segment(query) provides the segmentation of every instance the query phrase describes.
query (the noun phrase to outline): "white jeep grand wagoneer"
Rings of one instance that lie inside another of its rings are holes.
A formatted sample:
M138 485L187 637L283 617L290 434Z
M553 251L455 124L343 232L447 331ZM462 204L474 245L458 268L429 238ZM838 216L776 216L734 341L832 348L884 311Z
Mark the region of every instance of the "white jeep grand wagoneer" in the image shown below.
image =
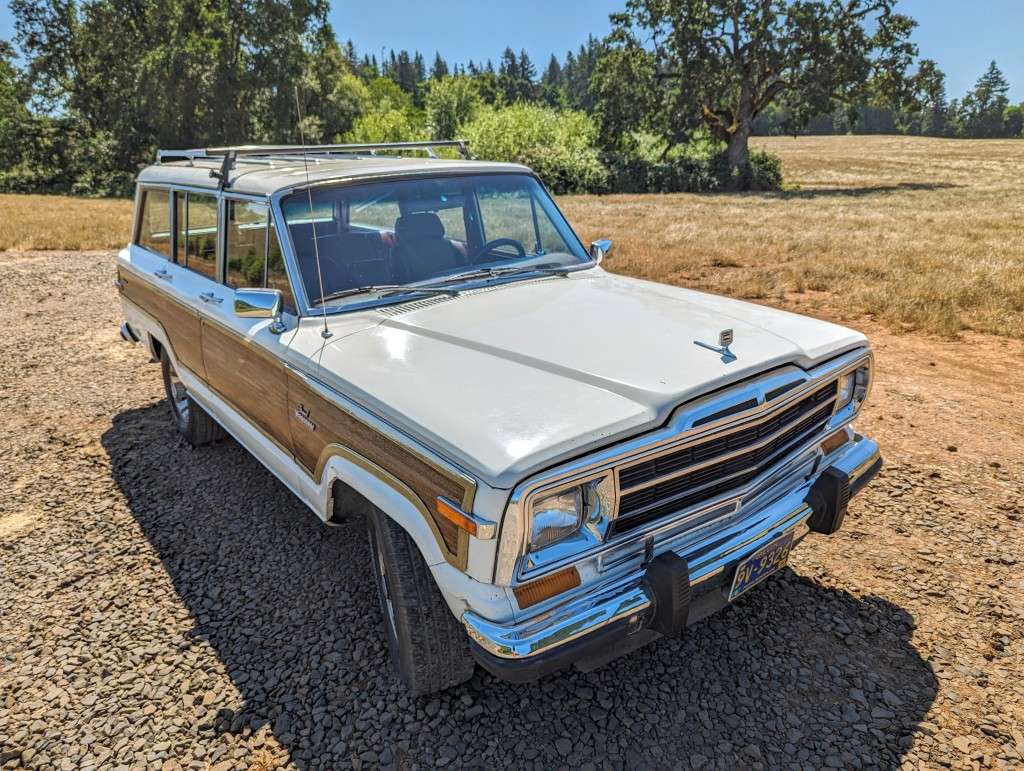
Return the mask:
M871 390L872 354L864 337L849 329L756 305L608 273L599 266L611 242L584 247L536 176L523 166L473 161L464 142L376 146L242 147L160 152L157 163L139 174L133 242L117 259L126 340L141 342L160 365L176 429L197 445L230 433L328 524L356 513L366 517L385 629L397 670L412 691L420 694L463 682L477 663L503 678L523 681L571 664L589 669L662 635L676 635L773 574L808 533L832 534L842 525L848 502L882 466L878 446L850 427ZM434 158L438 145L459 149L462 160Z

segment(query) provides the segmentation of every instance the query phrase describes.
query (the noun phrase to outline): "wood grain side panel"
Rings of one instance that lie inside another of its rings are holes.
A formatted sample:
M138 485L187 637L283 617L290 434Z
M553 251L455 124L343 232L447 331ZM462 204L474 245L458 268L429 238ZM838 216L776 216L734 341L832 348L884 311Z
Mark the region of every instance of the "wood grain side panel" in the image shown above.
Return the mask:
M205 379L206 375L203 363L200 320L197 312L173 300L144 280L126 271L119 271L119 277L123 284L122 291L126 297L159 321L168 336L168 341L177 359L192 372Z
M225 399L231 403L251 421L284 448L291 447L290 430L287 414L287 378L283 364L239 335L203 319L202 324L203 355L209 384Z
M318 473L322 453L330 444L338 444L355 451L403 482L418 496L429 513L446 549L455 561L465 549L461 542L466 535L453 524L436 514L434 503L438 496L444 496L456 502L463 501L467 491L464 486L400 445L321 397L296 376L288 374L288 414L291 425L292 445L296 459L312 473ZM317 428L311 429L297 418L299 407L306 411Z

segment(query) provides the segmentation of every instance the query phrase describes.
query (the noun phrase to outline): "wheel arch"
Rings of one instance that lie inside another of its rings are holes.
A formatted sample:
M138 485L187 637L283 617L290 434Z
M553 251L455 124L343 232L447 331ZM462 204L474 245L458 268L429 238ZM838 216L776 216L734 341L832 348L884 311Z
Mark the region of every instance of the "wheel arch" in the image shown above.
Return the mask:
M369 505L376 507L400 526L410 535L428 565L435 565L446 561L440 547L441 537L425 502L407 485L388 471L351 449L338 444L333 444L323 450L327 457L322 461L321 486L325 493L324 520L329 520L333 515L334 501L339 494L346 495L355 494Z

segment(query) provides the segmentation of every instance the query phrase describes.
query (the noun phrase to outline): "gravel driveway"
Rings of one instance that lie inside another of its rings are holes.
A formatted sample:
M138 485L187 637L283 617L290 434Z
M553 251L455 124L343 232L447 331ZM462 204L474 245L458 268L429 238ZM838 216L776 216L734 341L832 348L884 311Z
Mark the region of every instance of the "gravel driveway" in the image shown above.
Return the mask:
M479 670L469 684L434 697L408 698L390 674L362 521L328 530L234 441L192 450L173 434L158 375L140 347L120 343L110 253L0 254L0 419L0 766L6 768L139 768L538 767L851 768L1021 766L1024 753L1024 513L1021 345L984 338L957 344L877 334L880 376L865 426L882 440L890 465L853 507L843 531L833 539L809 538L783 574L679 640L663 640L590 674L570 672L529 685L506 685Z

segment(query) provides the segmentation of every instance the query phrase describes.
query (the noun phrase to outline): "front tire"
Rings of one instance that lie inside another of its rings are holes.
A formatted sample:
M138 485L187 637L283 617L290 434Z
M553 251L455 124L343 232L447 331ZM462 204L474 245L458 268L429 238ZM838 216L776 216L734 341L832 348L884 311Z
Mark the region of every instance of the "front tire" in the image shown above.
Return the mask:
M368 513L368 528L374 574L380 600L382 614L392 660L399 676L413 695L422 695L445 689L466 682L474 672L474 661L470 652L466 633L456 620L436 585L432 575L417 546L405 530L375 506Z
M179 431L191 445L198 446L211 443L224 437L225 433L222 427L201 407L190 396L186 387L178 375L166 351L162 350L160 355L163 382L173 421Z

